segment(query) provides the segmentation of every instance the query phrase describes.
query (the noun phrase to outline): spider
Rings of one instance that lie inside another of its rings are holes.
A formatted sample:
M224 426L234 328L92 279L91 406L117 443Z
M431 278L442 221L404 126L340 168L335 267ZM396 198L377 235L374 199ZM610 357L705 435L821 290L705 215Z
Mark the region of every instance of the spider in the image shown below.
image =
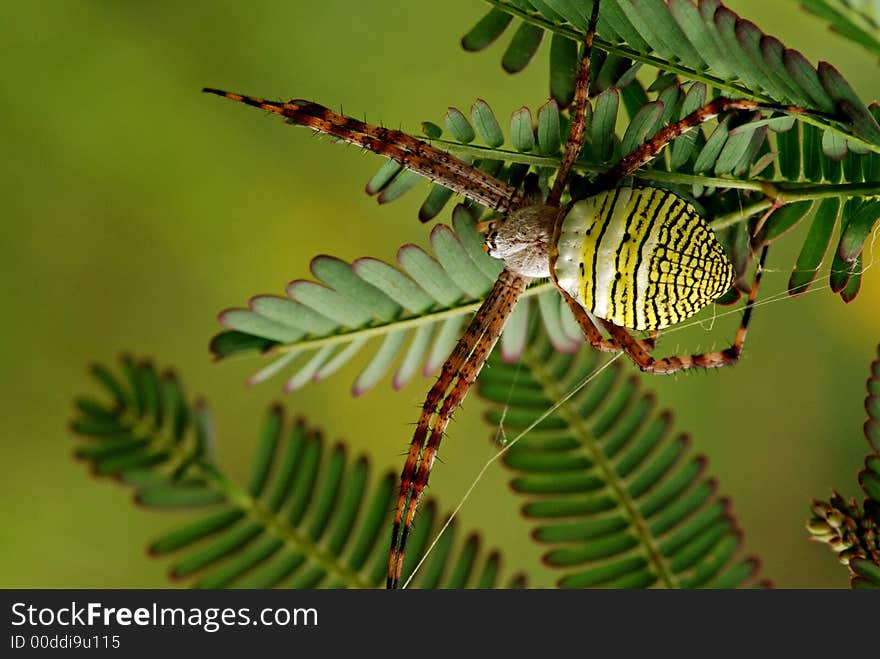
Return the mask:
M693 368L707 369L735 364L741 356L767 252L764 246L745 303L741 322L732 345L721 351L657 358L652 355L659 331L691 316L729 290L734 282L734 267L706 221L689 201L672 191L631 184L630 175L656 157L669 142L726 111L777 111L793 114L815 114L802 108L772 105L720 96L678 121L664 127L592 182L589 195L562 203L562 197L584 142L590 61L600 2L594 1L576 81L571 127L558 171L545 201L536 203L518 189L437 148L403 132L368 124L309 101L295 99L284 103L207 88L202 90L281 115L288 123L299 124L375 152L494 211L493 220L479 224L489 254L504 261L505 267L442 368L440 375L426 396L401 475L400 489L393 524L387 576L387 588L399 587L407 537L445 430L485 364L520 296L533 279L549 278L561 294L587 340L596 350L625 353L642 371L666 375ZM649 332L647 339L634 338L630 330Z

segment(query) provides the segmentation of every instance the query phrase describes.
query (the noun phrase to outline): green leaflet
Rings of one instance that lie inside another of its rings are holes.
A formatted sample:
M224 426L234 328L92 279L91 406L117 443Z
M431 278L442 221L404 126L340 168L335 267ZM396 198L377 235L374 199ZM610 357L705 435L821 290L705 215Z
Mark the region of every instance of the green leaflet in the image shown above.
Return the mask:
M136 497L136 501L140 504L151 507L170 508L194 508L221 503L225 500L223 494L213 490L206 484L192 484L188 485L161 485L141 488Z
M491 109L485 101L478 99L471 107L471 118L482 141L489 146L494 148L500 146L504 143L505 139L497 120L494 115Z
M847 274L849 278L846 285L840 293L841 299L846 303L851 302L859 293L861 286L861 281L864 269L862 255L859 254L851 266Z
M614 145L615 128L619 105L619 91L614 88L609 88L601 93L595 100L595 110L593 116L593 121L590 126L590 136L596 159L600 162L606 162L612 159L614 152Z
M377 199L380 204L389 203L398 199L420 182L421 178L416 174L408 170L403 170L389 183L381 189Z
M656 101L642 106L632 119L629 124L621 142L621 153L625 154L630 152L654 135L658 129L663 110L663 103Z
M494 8L476 24L462 39L462 47L468 51L478 51L484 49L496 40L506 29L512 20L512 16Z
M672 78L668 80L668 84L664 84L663 80L659 79L654 82L662 85L659 89L660 93L658 102L662 104L663 110L660 118L657 124L658 128L667 125L673 121L679 110L683 95L680 87L675 79Z
M826 112L833 112L834 108L833 101L823 86L817 71L800 52L786 49L783 55L783 62L788 72L798 87L806 96L813 105Z
M356 260L351 268L358 276L384 291L402 307L412 313L420 313L431 307L434 301L415 281L399 270L381 261L369 258L364 258Z
M553 155L559 152L561 146L560 127L559 109L555 100L550 100L539 108L537 116L538 118L537 139L539 152L544 155Z
M510 73L518 72L524 69L535 55L543 39L544 31L539 28L527 23L521 23L502 58L502 66L504 70Z
M531 113L528 108L524 107L513 112L511 118L510 127L511 141L513 146L517 151L524 152L529 152L535 147L535 140Z
M398 316L402 309L382 291L357 276L350 265L336 258L325 256L319 256L312 260L310 268L315 277L340 292L348 298L348 306L355 305L363 308L373 314L375 318L386 322Z
M487 277L474 261L473 254L468 253L452 229L446 225L439 224L432 231L430 237L432 246L443 269L464 293L472 298L478 298L484 295L494 282L493 278Z
M423 287L428 294L444 306L449 307L455 304L465 294L455 283L439 262L415 245L406 245L399 251L398 258L401 267L416 281Z
M718 43L710 32L705 29L702 18L696 6L689 0L670 0L669 5L670 12L698 53L702 53L702 58L710 68L718 73L723 79L733 79L733 71L730 67L730 61L724 57Z
M442 136L443 130L440 126L432 122L426 121L421 124L423 134L430 139L436 139ZM395 162L393 161L387 161L390 162Z
M556 350L565 353L575 352L583 343L583 337L572 338L566 334L562 324L563 313L571 315L567 308L565 309L560 308L560 296L543 295L538 298L538 305L543 323L549 339Z
M758 246L772 242L795 227L811 211L814 201L803 201L785 205L771 214L758 235L753 238L753 245Z
M843 232L838 247L837 253L842 260L847 263L852 263L861 252L870 234L880 218L880 200L870 200L860 205L850 218L846 228Z
M622 0L619 4L626 14L633 27L650 43L655 45L655 50L666 58L702 64L703 61L695 47L693 46L667 6L662 0Z
M444 118L444 123L447 129L458 142L466 144L474 140L476 136L474 129L468 121L464 114L455 108L450 107L447 112Z
M550 95L563 108L567 108L572 102L575 92L575 82L580 63L579 58L579 50L577 42L558 34L553 34L551 41L550 58Z
M804 293L816 278L831 239L840 209L840 202L835 199L827 199L821 203L812 222L807 236L789 281L788 290L791 295L798 295Z
M173 577L191 579L192 586L208 588L237 587L378 587L383 580L387 555L386 538L396 480L390 472L371 484L370 466L365 457L350 461L343 444L325 448L321 434L300 422L285 424L281 407L270 408L260 430L247 487L231 482L203 450L194 461L191 456L200 442L196 425L177 441L175 416L158 412L181 405L171 390L157 386L163 381L180 382L171 374L161 380L150 363L123 360L123 378L102 367L95 379L110 395L111 405L89 398L79 399L74 429L88 440L84 447L113 446L126 453L124 437L92 431L95 420L112 420L128 435L141 437L138 441L154 455L164 454L167 460L148 464L131 464L111 472L98 469L105 459L99 451L76 451L99 473L115 473L135 491L135 501L148 507L190 510L195 516L150 544L151 555L176 554L170 572ZM475 534L460 542L454 524L443 535L444 551L431 554L423 571L414 577L413 587L497 587L501 582L498 553L482 551L480 539ZM409 545L408 562L403 574L409 574L426 550L427 541L437 534L442 520L431 500L420 517L421 536ZM156 383L156 398L150 409L134 406L134 400L148 393L137 383ZM193 419L206 414L184 400L182 406ZM524 576L516 575L504 582L514 587L524 586ZM181 464L187 464L185 472L178 471Z
M719 123L706 141L705 145L697 158L693 168L695 172L700 172L707 171L714 166L721 154L729 134L728 123L726 119Z
M880 588L880 568L876 563L863 559L858 559L850 561L850 566L855 576L851 579L852 588L857 589L862 589L867 588L876 589Z
M403 166L392 160L386 160L382 167L376 173L365 186L365 190L369 195L373 195L377 193L387 186L392 180L396 176L403 170ZM442 132L438 134L435 130L430 131L438 137Z
M852 121L856 134L864 138L873 145L880 141L880 128L876 120L860 100L850 85L833 66L825 62L820 62L818 69L818 74L824 88L835 103Z
M407 335L405 331L399 330L386 335L371 361L363 370L353 385L352 390L353 395L357 396L371 389L383 377L402 348Z
M443 209L450 199L454 196L454 191L435 184L428 195L420 208L418 217L421 222L426 222L436 217Z
M505 362L515 361L525 348L528 337L529 307L532 301L527 299L520 301L511 314L501 338L499 348L501 357Z

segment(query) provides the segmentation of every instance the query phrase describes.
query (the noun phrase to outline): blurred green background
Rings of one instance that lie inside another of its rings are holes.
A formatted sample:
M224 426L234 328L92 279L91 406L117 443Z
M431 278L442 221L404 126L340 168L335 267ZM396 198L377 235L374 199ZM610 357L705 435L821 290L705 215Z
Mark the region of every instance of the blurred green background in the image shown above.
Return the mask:
M94 389L86 374L90 361L113 362L124 349L179 368L191 394L204 395L215 409L221 464L244 479L261 412L281 396L281 379L248 390L243 381L261 362L251 358L212 364L207 348L220 309L243 305L252 293L281 293L288 280L308 276L308 259L324 252L349 260L368 254L391 261L401 243L426 244L429 229L414 220L421 194L381 209L361 191L380 160L284 126L277 119L198 93L204 84L275 98L303 97L416 133L422 119L440 120L448 104L464 108L481 96L503 117L522 104L535 108L547 99L546 47L526 73L511 77L500 71L501 44L482 55L464 54L457 39L488 7L475 0L420 3L325 0L320 3L260 2L18 2L0 21L0 134L7 155L0 162L4 220L0 243L3 293L2 396L0 587L164 587L166 563L143 555L148 540L180 520L132 507L126 490L111 482L94 480L70 457L73 441L67 429L73 395ZM710 463L722 491L732 497L749 549L763 558L765 574L781 586L845 587L847 575L826 549L806 540L807 496L826 496L833 485L852 495L865 447L861 434L866 367L880 338L880 275L868 272L859 298L848 307L827 291L760 308L753 324L745 361L737 367L701 376L646 379ZM393 393L387 380L358 400L348 396L361 360L330 380L282 399L286 407L371 457L378 470L398 469L427 380ZM789 1L729 0L729 6L811 58L832 60L866 101L879 97L877 63ZM464 528L481 528L490 544L505 546L508 568L529 568L538 556L501 469L493 468L460 513ZM446 508L453 507L490 452L480 403L473 397L452 427L430 489ZM730 341L732 330L716 328L669 338L664 347L693 349ZM782 248L772 255L766 291L782 291L795 256ZM551 583L541 568L534 583Z

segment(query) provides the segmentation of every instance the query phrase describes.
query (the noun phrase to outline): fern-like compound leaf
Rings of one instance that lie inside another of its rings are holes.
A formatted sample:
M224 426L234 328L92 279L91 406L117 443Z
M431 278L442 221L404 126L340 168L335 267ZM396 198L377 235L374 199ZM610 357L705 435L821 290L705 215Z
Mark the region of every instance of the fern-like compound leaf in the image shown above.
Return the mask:
M453 213L453 228L439 224L430 233L433 255L414 245L405 245L398 251L398 267L367 257L350 264L328 256L319 256L311 263L315 280L297 280L287 286L287 297L263 295L252 298L247 308L225 310L218 318L230 330L215 336L210 347L218 358L245 351L269 352L273 359L249 380L258 383L284 371L288 373L284 389L289 392L330 376L370 345L373 355L356 379L352 391L356 396L370 390L393 369L392 384L401 388L420 371L426 376L436 372L448 355L468 321L502 269L499 261L488 256L482 249L482 238L476 233L473 217L463 205ZM515 359L524 346L521 333L516 333L527 321L531 297L538 296L540 313L559 350L572 352L583 340L562 300L547 281L530 288L521 304L519 324L512 324L502 337L502 350L507 359Z
M101 398L78 398L72 429L85 440L74 451L98 475L114 475L133 489L136 502L147 507L192 511L192 519L150 543L151 555L174 555L170 575L198 587L373 588L383 583L387 558L386 535L397 481L391 472L376 478L365 456L351 460L343 443L327 447L320 433L301 420L286 424L281 407L270 408L260 429L248 482L244 487L230 480L215 462L209 449L213 438L206 406L187 401L178 377L170 372L160 377L152 363L123 358L120 375L98 366L92 372L105 393ZM497 551L486 552L478 535L472 533L460 542L454 521L412 582L414 588L492 588L501 583L501 557ZM403 574L410 575L443 522L433 500L425 506L411 538ZM505 583L514 587L525 586L525 577L516 574Z
M175 491L181 498L202 496L210 498L201 479L188 477L189 468L195 463L209 457L213 441L210 421L202 405L190 405L185 399L182 387L176 376L170 372L160 376L149 362L136 362L128 355L121 360L121 377L99 365L93 366L92 375L112 401L108 403L84 396L75 402L80 415L72 423L73 431L97 440L77 448L75 454L78 458L88 461L96 475L139 478L142 470L166 469L175 476L174 482L144 482L144 494L173 506L175 502Z
M729 96L803 106L829 113L843 112L844 122L817 118L816 125L841 137L850 136L864 148L866 142L872 150L880 151L880 127L837 70L823 61L815 68L799 52L784 47L777 39L764 33L751 22L740 17L717 0L703 0L696 5L690 0L608 0L601 3L595 49L676 75L686 80L706 83ZM510 25L517 25L515 36L503 59L504 69L514 72L525 68L540 43L540 31L548 31L559 37L582 44L593 3L577 0L487 0L493 7L477 26L490 22L494 27L491 40L469 41L467 50L480 50L499 37ZM847 34L866 46L876 40L876 26L874 22L872 36L865 31L849 30ZM830 16L827 6L844 4L842 0L803 3L814 9L824 8L826 16ZM551 90L564 108L570 100L565 89L558 93L551 83ZM522 54L516 58L516 67L510 67L510 50ZM501 22L499 11L516 19L510 22ZM551 82L558 62L551 59ZM849 12L864 19L868 12ZM528 49L521 47L527 34Z
M728 500L717 495L717 483L706 474L707 459L692 452L688 436L674 432L672 413L657 410L653 395L640 390L637 378L625 376L620 364L602 362L595 352L586 349L567 355L556 352L545 329L537 328L516 365L494 360L478 380L478 391L491 404L488 420L505 451L504 464L515 473L510 486L525 499L523 514L534 523L533 538L547 547L544 562L558 570L560 587L738 587L759 584L759 562L741 551L742 538Z

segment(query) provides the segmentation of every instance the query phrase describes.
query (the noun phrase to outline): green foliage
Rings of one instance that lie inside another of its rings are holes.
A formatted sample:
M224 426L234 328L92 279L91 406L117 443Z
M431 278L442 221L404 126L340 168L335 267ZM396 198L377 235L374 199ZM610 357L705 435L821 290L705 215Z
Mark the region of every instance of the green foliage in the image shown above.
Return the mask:
M878 358L871 363L865 402L867 417L863 429L872 453L866 457L864 468L858 475L858 480L865 497L861 505L854 499L847 500L834 491L828 502L813 500L812 509L814 516L806 526L814 539L828 544L837 555L841 563L849 567L851 576L851 588L880 588L880 447L880 370L880 347L878 347Z
M730 96L806 107L829 113L842 113L846 127L833 120L817 119L815 123L833 134L854 137L851 143L862 149L867 142L873 150L880 150L880 127L836 69L823 61L815 68L797 51L786 48L775 38L764 34L752 23L739 17L717 0L705 0L696 6L689 0L641 0L607 0L601 4L595 47L615 57L632 61L635 65L646 64L689 80L704 82ZM527 64L541 42L537 34L525 40L521 35L539 28L580 44L587 29L592 5L580 0L487 0L494 8L462 40L468 50L484 49L514 23L520 24L503 58L506 63L511 51L529 53L514 58ZM551 73L565 67L567 62L553 52L567 52L561 49L551 49ZM564 106L570 101L570 89L553 97ZM501 14L517 17L518 21L503 22Z
M874 131L880 105L864 110L847 85L828 65L814 70L798 52L785 49L715 2L702 3L699 10L685 1L644 3L646 21L612 1L601 4L599 49L592 65L593 106L589 107L587 141L575 169L598 173L656 133L660 127L687 115L726 86L679 69L688 62L698 73L710 69L730 77L729 58L711 55L719 42L743 60L734 68L747 88L734 90L743 97L798 103L830 112L849 107L853 126L874 142L866 143L823 121L795 122L791 117L725 116L705 133L700 128L681 137L637 177L699 198L743 275L759 246L775 241L808 217L812 221L788 284L791 296L804 293L817 277L837 231L836 249L831 250L831 289L848 302L858 294L863 266L862 252L880 216L880 173L880 130ZM453 212L454 232L442 224L430 234L436 259L412 244L398 251L399 269L369 258L350 264L326 256L312 260L315 281L293 281L287 288L288 297L256 296L246 309L224 310L219 319L230 330L215 337L210 348L219 358L238 352L265 351L277 357L250 380L255 383L294 366L284 388L288 392L329 376L362 350L371 337L383 337L373 357L352 386L356 396L374 386L403 354L392 383L402 387L420 369L427 375L437 371L461 328L502 267L483 253L472 223L484 213L481 206L468 200ZM477 100L466 113L451 107L442 124L424 122L425 139L516 187L525 187L531 174L544 196L558 166L570 119L559 111L574 87L537 109L536 119L525 106L511 113L507 139L495 114L483 100ZM551 65L559 80L573 80L572 30L584 30L589 12L578 2L492 2L497 6L462 40L466 49L485 47L511 24L511 14L524 20L504 58L511 71L523 67L540 43L538 26L554 32ZM419 177L389 159L366 184L366 191L384 204L396 200L419 183ZM453 197L451 190L433 184L418 213L422 222L436 217ZM660 71L648 87L636 75L646 62ZM626 58L610 46L624 38L629 44ZM757 226L758 218L775 202L782 206ZM550 288L545 283L529 291L532 295ZM663 57L676 60L676 66L663 66ZM577 179L571 189L582 188L585 180Z
M706 202L717 214L743 205L742 193L730 194L730 187L743 188L728 179L749 180L762 198L774 183L775 199L785 202L808 198L876 196L880 193L880 152L879 106L865 107L839 73L826 62L814 67L797 51L786 48L776 39L761 32L753 23L740 18L716 0L694 4L687 0L639 2L637 7L629 0L610 0L601 4L596 48L600 50L592 65L593 92L608 91L597 99L589 143L579 162L582 171L601 170L668 122L687 115L715 93L811 108L846 118L841 123L811 116L792 130L792 122L782 117L770 119L722 117L708 134L696 130L674 141L667 154L636 176L667 185L688 182L688 174L706 176L706 181L692 180L694 195L708 195ZM756 242L770 242L816 210L816 218L793 271L788 291L794 296L805 292L817 275L837 225L840 239L832 258L831 288L849 303L859 291L863 266L861 251L880 216L880 206L856 199L841 206L833 201L799 208L795 222L792 211L775 213ZM462 39L467 50L484 49L514 23L554 33L550 57L552 95L563 108L570 103L574 88L558 85L559 72L570 70L569 56L585 33L591 8L576 0L535 1L489 0L494 9ZM802 3L829 20L838 31L867 47L877 48L877 6L862 2L833 0ZM620 93L630 119L623 137L612 134L618 105L610 101ZM634 75L644 64L658 69L656 82L646 90ZM753 215L770 207L760 202L747 207ZM801 184L809 182L817 185L807 193ZM723 216L717 222L725 227L732 218ZM749 215L739 212L732 220L743 220ZM568 47L555 46L559 41L570 41ZM509 50L519 41L515 35ZM857 249L845 249L845 241Z
M717 498L715 481L705 477L706 458L690 455L686 436L671 434L671 414L654 410L653 395L646 393L613 362L599 369L596 354L586 349L571 357L554 350L547 324L533 322L530 334L520 316L523 344L517 365L496 358L479 385L481 394L493 404L487 418L492 427L522 435L505 447L504 464L516 473L512 489L528 498L522 513L535 521L534 540L551 546L544 561L561 570L560 587L614 586L733 587L753 585L757 578L758 560L740 555L741 537L726 500ZM194 518L150 543L151 555L177 554L169 575L198 587L377 587L386 569L385 537L397 480L390 472L371 486L369 462L363 456L352 462L341 443L326 451L321 434L299 420L285 428L281 407L270 408L259 432L247 487L228 480L211 455L212 425L205 405L188 403L177 375L169 371L160 377L153 365L124 357L121 376L97 365L92 372L105 396L79 398L72 429L87 440L74 451L98 475L112 475L133 489L136 502L151 508L194 512ZM494 587L499 581L500 553L482 554L476 534L457 544L454 519L412 581L415 587ZM404 575L411 574L442 526L435 502L427 502L410 540ZM517 574L507 584L522 588L526 578ZM561 403L548 416L540 415L557 401ZM581 387L589 372L597 376Z
M719 230L751 218L753 229L758 216L772 205L767 195L791 207L774 213L751 243L753 250L782 236L804 219L811 218L811 231L792 270L789 292L794 296L805 292L818 275L837 227L838 243L832 254L832 290L849 303L859 291L863 263L860 255L880 216L880 203L868 199L880 195L880 155L839 134L786 116L771 117L726 115L709 131L695 130L675 140L649 167L636 173L636 178L696 195L707 207ZM714 93L702 82L680 83L676 74L661 73L648 88L635 75L642 64L615 57L594 58L592 77L593 106L588 107L587 141L575 168L583 172L600 172L654 134L662 125L680 119L702 105ZM453 107L447 115L448 139L437 124L426 140L519 187L530 172L538 175L543 193L559 162L561 145L568 130L568 117L558 113L559 102L551 101L538 109L536 123L527 107L514 111L509 122L510 147L506 148L493 115L491 136L469 124L465 114ZM387 201L386 190L402 190L394 176L407 177L398 165L392 172L385 165L367 186L369 194L380 194L380 201ZM453 194L434 184L418 215L424 221L437 216ZM871 122L880 117L880 107L875 102L867 109ZM477 101L470 114L491 112L483 101ZM617 120L622 101L629 122ZM407 190L415 186L415 179L407 178ZM484 144L473 143L478 135ZM477 204L467 203L477 213ZM749 197L759 200L748 205Z
M258 383L286 369L291 370L284 388L289 392L331 375L372 341L373 357L354 382L352 393L360 395L377 384L397 360L392 384L399 389L420 371L426 376L435 373L446 359L470 316L474 313L501 270L501 263L483 252L481 238L466 207L460 204L452 215L455 229L439 224L430 232L434 256L414 245L405 245L398 251L398 268L372 258L357 259L352 265L328 256L317 257L311 264L317 281L296 280L287 287L289 298L262 295L252 298L247 309L231 309L220 313L220 321L231 329L214 337L211 348L218 358L250 349L267 351L275 358L249 380ZM564 302L548 282L530 288L505 330L500 348L507 359L515 359L523 348L531 297L537 296L542 318L559 351L574 351L584 340Z
M265 351L277 357L250 380L255 384L290 368L285 392L331 375L362 350L371 338L383 338L372 360L353 385L356 396L374 387L402 354L392 384L403 387L420 369L426 376L437 371L464 324L501 270L501 263L485 254L473 222L483 208L469 201L454 207L452 228L439 224L429 235L436 258L413 244L400 247L397 268L371 258L362 258L351 264L324 255L313 260L311 269L317 281L296 280L287 286L287 298L265 295L252 298L247 309L226 309L218 318L229 330L214 337L210 348L218 358L241 352ZM724 238L734 254L737 235L755 231L756 212L769 207L762 191L770 184L792 201L771 215L736 262L741 275L760 246L778 239L807 217L813 220L788 286L792 296L804 293L815 279L831 243L835 226L841 227L832 265L832 289L849 302L858 291L862 268L861 254L880 214L880 202L856 197L840 204L857 187L880 190L880 154L847 154L839 161L823 156L817 128L784 120L754 120L729 131L723 121L708 138L684 136L673 144L668 160L661 159L639 176L687 192L705 192L702 201L718 215L717 228L743 224ZM539 108L536 122L527 107L514 111L508 126L512 149L502 149L506 139L490 106L478 100L468 114L451 107L443 121L453 140L442 140L443 128L428 122L429 140L451 150L468 149L459 155L514 186L522 186L531 172L545 195L558 161L567 120L553 100ZM583 158L584 170L601 170L600 160L612 162L655 131L666 113L661 100L628 109L633 119L621 134L615 130L620 101L628 95L611 86L598 96ZM384 203L401 197L420 180L389 159L365 186ZM687 173L706 167L716 174L728 166L761 192L757 207L743 208L741 189L719 195L719 186L736 181ZM706 88L699 82L685 92L674 81L659 94L672 101L674 119L684 115L705 100ZM423 221L437 216L452 197L452 192L434 184L418 212ZM531 288L528 294L552 294L547 283ZM726 148L745 133L747 147ZM757 181L746 178L759 168L767 178ZM643 97L648 93L636 79L632 81ZM573 327L566 309L560 318ZM556 343L571 350L570 340ZM487 146L472 144L477 137Z
M771 205L764 199L746 213L739 209L727 217L722 211L742 204L743 189L758 191L761 199L769 188L780 199L794 205L800 212L790 209L773 215L753 241L753 249L778 239L820 204L798 204L797 200L829 199L829 207L839 208L839 199L855 198L845 207L837 252L841 261L834 269L844 271L847 278L861 275L855 264L880 215L879 203L857 195L880 195L880 154L858 155L852 152L837 160L823 155L817 129L810 125L796 125L786 117L781 123L771 120L753 120L730 130L726 119L707 138L700 132L686 134L671 144L670 159L659 158L652 167L636 174L637 178L705 196L703 202L719 215L715 225L720 229L745 220ZM492 149L435 138L429 140L453 151L482 152L485 157L476 161L477 166L498 172L511 185L520 185L532 168L545 186L553 165L559 163L543 156L559 154L558 126L561 120L552 101L539 109L537 124L531 132L523 129L531 115L526 107L515 111L511 117L510 132L514 150ZM665 106L662 101L647 102L634 111L633 120L622 135L614 132L620 92L611 87L598 96L587 143L577 166L583 171L600 171L603 159L612 163L657 131ZM796 279L790 288L792 294L803 292L817 274L837 220L837 213L822 217L820 235L825 236L818 259L809 260L810 267L795 267ZM675 99L673 119L685 116L705 98L705 87L698 82L685 93L676 85L665 88L662 94ZM442 210L431 203L439 187L435 185L419 212L422 219L429 219ZM738 190L724 195L718 193L727 185ZM871 112L880 115L880 106L872 105ZM815 237L807 249L816 252ZM552 143L554 148L540 147L542 142ZM384 186L394 185L393 177L384 182ZM704 178L699 172L716 175ZM382 186L369 189L381 192Z
M249 380L255 384L286 370L292 371L283 389L289 392L332 375L373 340L374 356L355 381L352 391L358 396L376 385L398 359L392 384L399 389L420 370L427 376L436 372L451 349L468 317L476 310L503 266L482 250L482 237L475 231L474 214L482 209L472 202L455 206L452 228L440 224L429 234L434 256L411 244L398 250L398 268L368 257L350 264L328 256L317 256L310 267L317 281L297 280L286 286L288 298L262 294L251 299L247 308L226 309L218 318L229 329L213 338L210 349L218 357L257 351L272 354L275 358ZM814 126L793 127L789 120L786 132L771 135L778 158L759 167L777 173L764 181L781 188L788 171L792 179L791 202L774 212L755 234L755 209L732 211L734 222L722 213L716 223L741 275L745 271L755 250L782 237L807 217L813 220L788 286L792 296L804 293L817 276L836 227L840 226L832 267L832 289L849 302L857 293L862 273L862 251L880 214L880 201L854 198L843 203L834 196L813 201L802 184L817 180L826 181L815 189L815 196L847 195L853 186L880 179L880 154L848 154L827 172L816 169L827 159L809 149L820 149ZM554 168L514 161L518 155L541 159L559 156L561 118L553 100L540 109L534 127L527 107L514 111L509 127L514 151L490 150L500 158L480 158L475 164L519 186L532 170L545 190ZM620 136L613 131L619 95L612 87L599 95L588 152L619 157L636 121ZM454 107L446 115L445 126L463 146L477 138L499 144L499 125L490 108L480 100L472 110L474 125ZM526 295L550 296L539 306L551 337L562 337L561 326L572 331L554 342L561 351L571 351L580 334L566 308L547 282L531 287ZM368 191L387 201L397 198L416 183L398 164L388 160L367 184ZM694 140L671 154L695 166L710 149L717 160L725 157L725 149L713 142L717 129L708 140ZM452 195L445 188L433 186L418 214L425 220L437 215ZM502 345L506 357L513 360L523 342L507 327ZM715 196L703 200L720 211L742 200L736 193L727 198ZM687 111L689 97L698 105L705 91L693 94L694 86L683 98L683 113ZM667 163L659 162L659 168L646 171L644 178L661 177ZM644 135L656 129L657 112L648 125L634 131ZM635 118L658 106L648 103L635 112ZM525 328L524 317L510 326ZM608 134L598 131L601 124L612 128ZM751 148L748 160L762 152ZM758 211L771 205L762 199ZM442 129L430 123L434 135ZM523 154L534 149L544 155ZM757 122L760 131L769 124Z
M84 397L76 400L77 414L71 428L87 441L78 446L74 455L88 463L95 475L114 476L133 489L135 501L146 507L195 513L193 519L152 542L148 551L153 555L176 554L169 576L189 580L194 587L373 588L383 583L387 564L386 534L397 481L391 472L372 482L370 463L363 455L352 462L342 443L327 449L321 434L300 420L285 425L281 407L270 408L260 429L247 487L243 487L227 479L210 452L214 434L206 406L187 401L179 378L172 371L160 376L152 364L124 357L120 376L98 365L91 371L105 394L100 398ZM501 554L482 551L479 535L471 534L459 544L454 521L412 584L422 588L490 588L499 583ZM443 523L432 500L424 508L413 535L403 575L410 574ZM507 584L523 588L525 577L517 574Z
M742 275L754 249L778 239L809 217L812 222L789 281L790 294L801 294L814 280L833 242L830 287L848 301L859 291L863 251L880 214L880 106L865 108L833 66L821 62L819 68L713 0L694 5L688 0L606 0L602 6L592 80L586 144L570 187L572 196L589 189L588 174L603 171L666 124L685 116L718 93L767 102L798 104L827 114L802 117L729 114L677 140L637 177L693 196L705 209ZM741 533L714 481L705 475L706 459L691 454L687 436L673 434L671 413L654 411L654 401L616 362L599 364L553 286L545 281L529 288L504 330L498 353L478 381L478 391L490 404L489 421L501 436L514 491L527 498L523 508L563 587L732 587L759 584L758 561L741 553ZM75 451L99 475L115 475L134 488L136 500L145 506L198 511L194 520L152 543L153 554L180 552L171 573L201 586L374 587L385 570L384 539L396 483L391 473L370 487L367 460L349 461L341 444L326 452L320 436L299 421L285 431L280 408L271 409L262 425L248 487L234 485L214 463L208 409L186 401L176 375L158 376L152 365L124 359L121 378L100 366L93 371L111 400L80 399L73 428L89 440ZM330 256L316 257L310 265L314 279L293 281L282 296L262 295L219 315L227 330L214 337L210 347L217 357L262 351L274 357L250 382L288 370L286 392L331 375L374 340L372 357L352 386L356 396L375 386L396 363L393 385L436 372L503 266L485 254L474 223L484 214L480 206L466 201L453 209L453 228L438 224L431 233L432 254L412 244L399 249L397 267L367 257L350 264ZM505 123L480 99L466 113L451 107L440 124L423 122L424 138L519 188L546 195L569 130L568 108L589 5L579 0L489 0L494 7L461 41L467 50L481 50L512 27L516 31L501 60L511 73L527 67L549 31L552 99L535 112L519 107ZM833 547L851 568L854 586L880 585L877 540L879 474L878 360L869 383L867 435L874 449L859 477L867 497L863 508L838 496L814 505L810 531ZM479 559L476 535L457 546L449 528L414 582L421 587L493 586L499 574L498 553ZM389 160L366 185L382 204L398 199L418 184L419 177ZM435 504L426 504L410 541L404 575L409 574L439 528ZM418 213L423 222L436 217L455 195L433 185Z
M541 328L533 334L517 365L494 358L477 383L479 392L491 405L487 416L501 446L506 446L503 461L515 474L511 488L526 499L521 512L534 523L533 539L547 547L544 562L562 572L558 582L561 587L738 587L756 584L759 562L741 553L742 538L727 499L716 496L717 483L705 475L707 459L692 453L687 435L674 433L672 413L657 410L653 394L640 389L637 378L624 376L625 368L615 361L602 367L595 351L584 349L573 355L558 354Z

